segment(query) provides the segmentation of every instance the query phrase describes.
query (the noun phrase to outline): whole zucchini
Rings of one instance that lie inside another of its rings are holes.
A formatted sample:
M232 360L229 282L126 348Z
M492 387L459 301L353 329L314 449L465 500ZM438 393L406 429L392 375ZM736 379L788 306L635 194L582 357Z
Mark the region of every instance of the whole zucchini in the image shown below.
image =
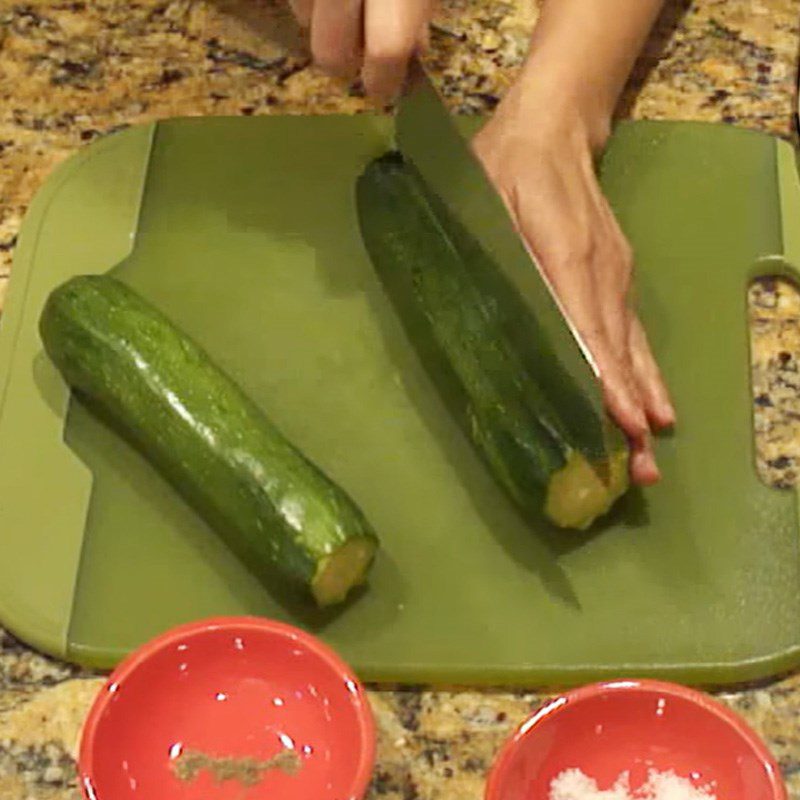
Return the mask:
M357 181L356 199L362 237L373 264L406 331L430 377L501 486L524 511L541 516L543 512L556 526L583 529L607 511L627 487L628 445L604 415L599 415L559 368L536 324L502 274L427 188L415 169L394 152L374 160Z
M77 276L56 289L48 298L40 320L40 331L45 349L69 385L118 426L206 518L233 550L280 576L307 586L320 606L342 601L350 589L364 579L377 547L377 537L352 499L301 454L228 376L212 363L207 354L139 295L118 280L105 276Z

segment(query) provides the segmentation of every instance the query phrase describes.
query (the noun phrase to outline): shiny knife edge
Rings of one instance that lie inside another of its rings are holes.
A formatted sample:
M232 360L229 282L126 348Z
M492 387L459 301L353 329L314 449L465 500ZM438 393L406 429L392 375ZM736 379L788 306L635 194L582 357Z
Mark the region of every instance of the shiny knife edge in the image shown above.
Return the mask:
M496 189L480 162L456 129L441 95L433 84L419 58L416 56L411 59L404 91L397 105L395 113L395 146L407 156L406 149L402 145L397 131L403 124L403 117L406 112L406 101L412 94L421 92L431 98L430 106L439 105L438 113L445 115L447 124L453 128L454 135L463 142L463 147L481 174L486 186L495 196L499 197L506 211L507 220L525 251L531 264L549 293L551 298L595 378L599 380L600 372L593 354L567 313L551 282L542 269L529 244L521 232L505 200ZM424 175L426 171L419 169ZM413 161L413 156L408 156Z

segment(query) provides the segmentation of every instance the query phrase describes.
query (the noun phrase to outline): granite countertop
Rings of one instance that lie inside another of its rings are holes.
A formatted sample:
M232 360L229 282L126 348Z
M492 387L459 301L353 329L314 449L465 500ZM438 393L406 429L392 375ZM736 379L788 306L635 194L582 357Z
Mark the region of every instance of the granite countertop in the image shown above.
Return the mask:
M345 86L313 71L301 39L282 7L269 0L136 0L32 0L16 3L0 0L0 304L4 295L19 226L27 205L49 171L78 148L120 127L174 115L358 111L368 106L357 86ZM623 116L721 121L792 138L800 0L685 0L670 3L638 66L622 107ZM474 800L481 797L485 774L502 740L542 699L534 694L411 690L371 692L380 732L377 769L370 798ZM73 757L81 723L102 678L42 657L0 631L0 796L5 800L78 800ZM515 75L537 15L533 0L445 0L436 21L429 61L454 111L490 111ZM774 483L793 484L800 451L800 299L786 284L765 280L751 290L750 311L753 324L755 404L760 469ZM766 739L782 766L794 798L800 798L800 678L792 677L748 691L722 695Z

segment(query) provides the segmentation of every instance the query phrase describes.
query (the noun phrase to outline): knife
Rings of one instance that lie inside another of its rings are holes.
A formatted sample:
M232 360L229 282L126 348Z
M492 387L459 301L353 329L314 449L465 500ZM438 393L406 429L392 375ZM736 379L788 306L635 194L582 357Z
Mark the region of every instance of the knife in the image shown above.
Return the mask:
M519 294L550 349L542 348L541 357L549 362L542 365L543 374L552 374L554 358L592 405L598 420L607 420L596 366L588 349L566 316L551 287L539 268L533 255L518 233L505 204L455 123L419 60L415 58L411 62L405 90L398 102L394 123L396 146L406 160L412 163L429 189L484 250Z

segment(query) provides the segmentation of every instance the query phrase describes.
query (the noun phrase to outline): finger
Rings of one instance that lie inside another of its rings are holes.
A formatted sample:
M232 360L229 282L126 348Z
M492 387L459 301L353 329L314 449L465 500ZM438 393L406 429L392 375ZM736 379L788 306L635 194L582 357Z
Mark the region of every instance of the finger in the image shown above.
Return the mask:
M630 349L633 362L634 372L640 387L640 392L643 398L645 411L654 427L663 428L674 425L677 417L665 382L653 355L644 329L639 318L634 315L631 326L631 342Z
M542 231L561 230L563 234L559 241L577 241L578 237L556 219L548 219L546 214L533 215L525 213L525 198L513 194L509 195L501 190L501 195L511 211L511 216L561 302L565 313L591 354L599 373L606 407L614 420L630 438L639 439L650 430L629 366L619 352L627 353L627 337L623 349L611 343L599 298L596 270L591 262L592 258L581 247L573 253L560 251L561 243L551 248L539 236L537 248L533 244L537 239L532 228L532 221L542 225ZM557 181L552 184L549 196L557 199L562 196L561 187ZM545 207L552 209L558 205L555 200ZM579 213L577 221L584 227Z
M630 349L632 313L626 301L625 288L615 282L619 270L614 261L619 256L608 256L605 263L595 263L594 270L599 287L596 298L600 314L603 320L612 356L618 366L621 380L625 382L626 388L634 403L644 412L644 400L635 373Z
M290 0L290 7L296 19L301 26L306 28L310 26L313 12L314 0Z
M364 33L365 47L363 74L363 83L368 94L381 101L390 101L399 93L404 80L408 62L415 50L419 33L428 16L428 3L405 0L367 0L365 8Z
M563 302L565 312L583 340L595 362L602 387L605 405L611 416L628 437L638 440L647 435L649 427L638 391L633 381L629 366L611 341L598 298L596 287L582 276L592 275L588 270L575 269L564 272L564 277L554 279L554 288L559 297L567 299Z
M649 431L648 422L637 395L631 391L630 380L614 355L610 352L610 348L596 345L591 349L598 364L605 405L612 418L628 437L633 440L641 440Z
M631 374L634 381L645 412L652 427L661 428L674 424L675 415L666 386L651 351L644 329L629 303L626 301L627 317L626 334L628 338L626 352L629 358ZM603 206L613 239L619 244L621 263L621 274L619 279L629 302L632 291L633 257L632 251L608 203L603 199Z
M614 354L620 363L625 381L637 404L647 416L647 408L643 388L638 380L631 349L632 339L632 327L635 317L629 301L634 265L633 252L598 184L594 180L589 183L596 204L599 218L598 224L604 226L605 234L602 240L608 243L604 261L595 264L595 272L600 287L598 297Z
M316 0L313 10L311 33L311 49L315 62L324 69L332 74L344 77L352 77L357 73L359 64L359 55L362 39L362 0Z
M660 480L661 474L656 462L652 447L652 443L649 436L645 436L642 440L632 443L631 447L630 468L630 476L634 484L642 486L652 485Z
M638 395L638 386L635 381L630 350L630 331L632 316L628 301L633 271L633 253L594 177L586 183L594 201L598 230L604 231L601 240L606 243L603 251L599 253L593 265L599 288L599 300L611 342L617 356L622 362Z

